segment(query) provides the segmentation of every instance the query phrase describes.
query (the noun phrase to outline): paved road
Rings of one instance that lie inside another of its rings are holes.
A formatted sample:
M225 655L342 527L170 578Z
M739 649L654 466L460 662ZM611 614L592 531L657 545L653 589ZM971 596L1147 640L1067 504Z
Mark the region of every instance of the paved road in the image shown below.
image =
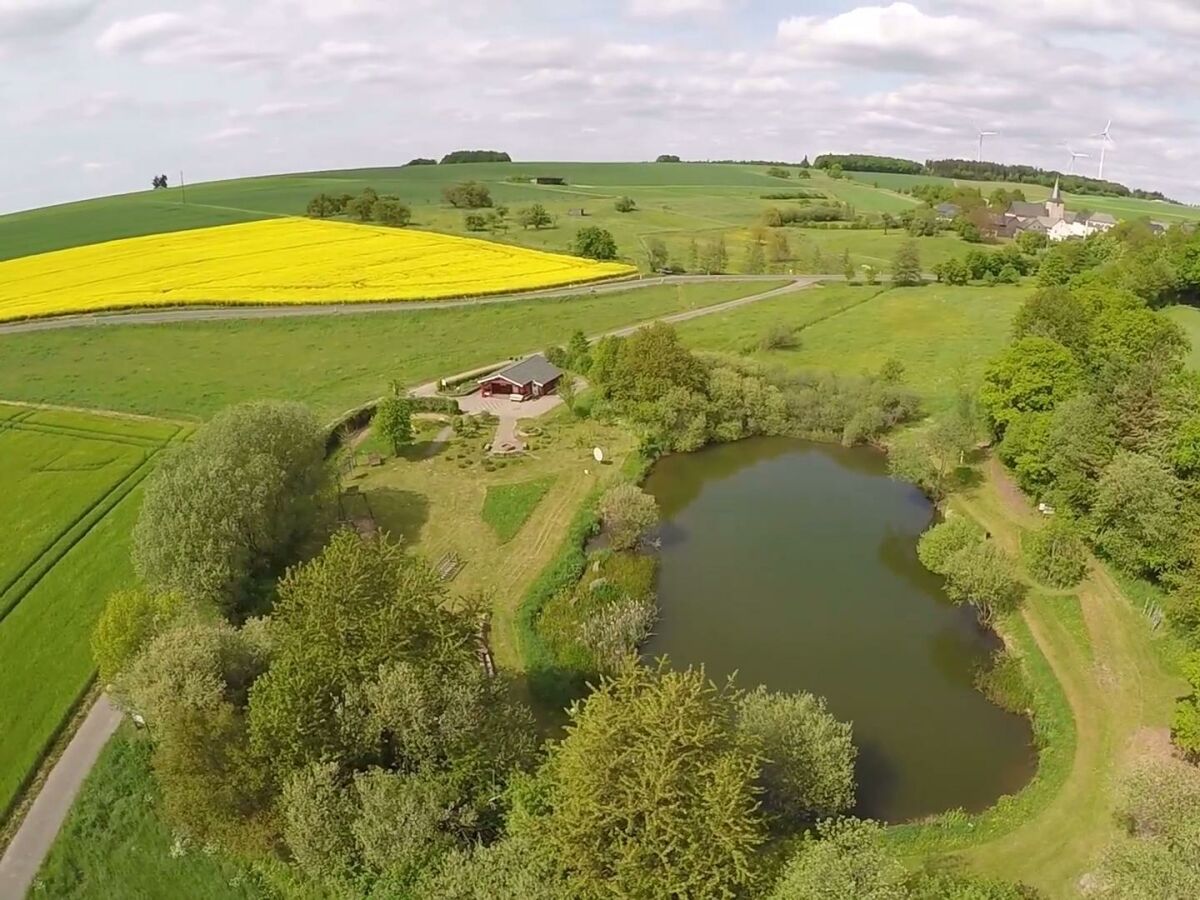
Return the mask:
M119 725L122 715L105 694L92 707L50 774L0 861L0 900L17 900L25 896L53 843L79 790L107 741Z
M648 286L729 281L776 281L796 276L778 275L683 275L617 280L594 284L475 298L464 298L438 301L340 302L307 305L229 306L195 306L135 311L81 314L0 324L0 334L16 333L111 325L144 324L161 324L177 322L340 315L382 312L393 313L517 302L535 299L550 299L591 293L604 294ZM822 276L823 280L837 280L838 276ZM796 278L800 281L822 280L816 278Z
M0 862L0 900L20 900L29 888L53 842L79 790L107 741L120 723L121 713L103 694L92 708L51 772ZM158 321L197 318L193 313L213 313L212 318L268 317L275 314L295 314L294 310L256 309L180 310L147 314L95 317L71 317L73 324L64 319L31 322L2 327L0 331L41 330L45 327L74 327L86 325L117 324L116 320L146 323L151 315ZM722 303L663 316L653 321L680 322L726 311L773 297L804 289L824 279L817 277L795 278L784 286ZM652 280L648 283L683 283L700 280L745 280L778 281L779 277L684 276ZM648 323L644 321L605 333L627 336ZM371 305L370 311L411 309L413 304ZM435 394L438 384L430 383L414 389L417 394ZM530 295L515 295L510 298L467 302L510 302ZM353 312L359 309L321 307L322 312ZM596 287L597 293L621 289L613 284ZM445 441L449 428L444 428L434 440ZM455 302L436 304L440 306L463 305ZM578 289L554 294L578 293ZM425 309L434 304L421 304Z

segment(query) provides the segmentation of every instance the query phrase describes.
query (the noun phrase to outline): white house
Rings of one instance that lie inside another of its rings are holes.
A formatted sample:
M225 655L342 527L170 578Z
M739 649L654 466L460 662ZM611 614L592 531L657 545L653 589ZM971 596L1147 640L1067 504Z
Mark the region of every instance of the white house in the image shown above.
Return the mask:
M1064 219L1056 222L1047 232L1049 240L1056 242L1071 238L1082 238L1094 233L1094 229L1085 223L1068 221Z

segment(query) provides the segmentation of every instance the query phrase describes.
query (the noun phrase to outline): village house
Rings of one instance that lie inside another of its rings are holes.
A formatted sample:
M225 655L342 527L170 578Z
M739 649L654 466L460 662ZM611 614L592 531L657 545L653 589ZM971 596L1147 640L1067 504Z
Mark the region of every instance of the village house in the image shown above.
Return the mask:
M561 369L551 363L540 353L510 365L479 380L482 396L509 395L516 401L554 393L564 373Z
M1051 241L1086 237L1095 233L1108 231L1117 224L1117 220L1108 213L1093 213L1086 215L1070 212L1066 208L1058 180L1056 180L1051 196L1043 203L1020 201L1013 201L1004 213L993 217L989 229L998 237L1014 237L1025 232L1045 233Z

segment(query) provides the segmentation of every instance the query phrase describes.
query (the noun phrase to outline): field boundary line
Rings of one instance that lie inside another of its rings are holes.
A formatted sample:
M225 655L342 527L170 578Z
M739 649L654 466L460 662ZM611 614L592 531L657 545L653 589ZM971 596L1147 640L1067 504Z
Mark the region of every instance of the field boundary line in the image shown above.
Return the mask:
M69 427L23 421L19 423L3 423L8 430L71 437L79 440L113 444L142 449L158 449L169 439L140 438L132 435L121 435L114 433L92 431L85 429L76 429Z
M197 421L104 409L5 399L0 397L0 405L18 406L28 408L28 412L22 415L28 416L39 410L71 412L75 412L112 418L151 422L168 423L182 428L196 425ZM0 426L15 421L16 417L8 420L0 420Z
M56 565L143 481L150 471L150 464L159 450L150 453L122 479L88 506L65 528L61 531L24 567L0 589L0 625L28 594L53 570ZM21 588L21 584L34 569L41 570ZM48 564L42 565L48 559Z

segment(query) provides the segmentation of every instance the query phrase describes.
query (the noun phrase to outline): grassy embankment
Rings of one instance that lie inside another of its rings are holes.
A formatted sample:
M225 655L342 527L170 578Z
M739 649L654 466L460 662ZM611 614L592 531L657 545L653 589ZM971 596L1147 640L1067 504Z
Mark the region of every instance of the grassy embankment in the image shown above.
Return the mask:
M517 245L560 252L569 248L579 228L596 224L613 232L621 256L644 267L646 242L651 236L663 239L676 262L688 265L690 239L726 238L732 271L741 271L748 234L769 207L837 201L851 204L859 213L900 212L918 205L915 199L849 179L834 180L817 171L808 179L782 179L766 175L767 167L707 164L533 162L366 169L280 175L188 185L186 206L178 189L148 191L86 201L0 217L0 259L125 237L286 215L303 215L308 201L319 192L357 194L366 186L398 196L413 209L412 228L466 235L463 211L447 205L442 198L442 187L471 178L487 184L495 202L512 210L540 202L556 220L550 228L524 229L512 221L508 230L483 237ZM841 272L841 253L848 248L854 263L887 267L905 235L895 232L787 228L793 252L778 265L781 270ZM968 249L956 236L947 235L920 240L926 266ZM559 175L567 185L538 185L509 182L508 178ZM766 199L765 194L808 191L825 196L809 200ZM638 208L629 214L616 212L613 201L622 196L632 196ZM822 259L819 269L813 269L818 248Z
M300 399L328 418L384 393L392 380L412 385L566 341L576 328L591 334L764 292L784 282L728 282L643 287L621 292L441 309L336 315L326 317L108 326L0 335L0 397L155 415L206 418L226 405L250 399Z
M7 501L0 510L0 530L7 536L0 568L0 717L0 819L5 817L95 675L89 645L91 627L108 593L132 583L128 541L143 478L148 474L153 457L169 443L184 436L186 425L0 405L0 489Z

